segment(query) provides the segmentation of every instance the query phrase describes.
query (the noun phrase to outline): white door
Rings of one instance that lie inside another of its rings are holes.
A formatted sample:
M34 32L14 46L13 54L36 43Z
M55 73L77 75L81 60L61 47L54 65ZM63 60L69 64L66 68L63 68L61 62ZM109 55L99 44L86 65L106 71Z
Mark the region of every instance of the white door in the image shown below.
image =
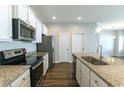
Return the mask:
M84 50L84 33L72 33L72 52L83 52Z
M62 32L61 34L60 32L59 39L59 62L69 62L69 42L68 33L66 32Z

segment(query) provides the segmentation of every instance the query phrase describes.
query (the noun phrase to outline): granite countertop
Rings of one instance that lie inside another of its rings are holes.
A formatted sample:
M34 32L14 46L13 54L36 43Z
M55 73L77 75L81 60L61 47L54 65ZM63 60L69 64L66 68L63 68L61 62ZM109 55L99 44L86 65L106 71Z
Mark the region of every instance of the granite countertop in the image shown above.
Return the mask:
M39 56L40 57L44 56L49 52L30 52L32 53L28 53L27 56L34 56L32 55L36 56Z
M91 56L96 58L99 59L99 57L97 53L73 53L74 57L75 56L81 61L94 72L102 79L111 86L119 86L117 87L122 86L124 87L124 59L113 57L105 57L101 60L103 61L109 64L110 65L94 65L85 61L85 60L80 57L85 56Z
M37 55L40 56L44 56L49 52L37 52Z
M15 66L11 65L5 65L7 66L3 65L5 66L0 66L0 87L4 87L8 86L19 77L31 67L29 65L25 66L21 65L13 65Z

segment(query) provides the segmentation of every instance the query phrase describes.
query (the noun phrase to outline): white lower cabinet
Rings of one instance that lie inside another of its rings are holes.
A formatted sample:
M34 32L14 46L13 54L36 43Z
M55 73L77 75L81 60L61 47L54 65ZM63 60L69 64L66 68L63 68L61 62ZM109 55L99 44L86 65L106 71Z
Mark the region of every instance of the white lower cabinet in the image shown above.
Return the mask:
M89 76L86 72L82 71L81 72L81 82L80 86L83 87L89 87L89 83L90 77Z
M48 57L48 53L42 58L44 58L43 67L43 75L45 75L49 67Z
M93 72L91 72L91 82L92 82L91 86L94 86L92 85L99 87L108 87L108 85L101 79Z
M76 62L76 77L77 81L79 84L80 86L81 80L81 63L78 59Z
M30 87L31 83L30 85L30 70L27 71L23 74L17 79L13 82L12 83L11 85L10 83L10 87Z
M91 79L90 83L90 87L98 87L95 82L94 83Z
M82 63L81 64L81 82L80 86L83 87L89 87L90 75L90 69L87 67Z
M84 63L77 59L76 62L76 77L77 81L81 88L82 87L108 87L108 84L107 84L93 72L91 72L93 71L89 69Z
M78 69L76 69L76 78L79 85L80 85L80 79L81 71Z

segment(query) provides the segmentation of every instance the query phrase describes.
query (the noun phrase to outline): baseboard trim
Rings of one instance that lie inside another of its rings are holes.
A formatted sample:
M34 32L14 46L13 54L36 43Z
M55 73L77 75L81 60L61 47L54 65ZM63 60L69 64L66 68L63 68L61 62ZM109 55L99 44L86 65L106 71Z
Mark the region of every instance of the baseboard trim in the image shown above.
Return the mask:
M55 63L61 63L59 61L55 61Z
M62 63L59 61L55 61L55 63ZM67 62L72 63L74 61L69 61Z
M74 61L69 61L69 63L72 63Z

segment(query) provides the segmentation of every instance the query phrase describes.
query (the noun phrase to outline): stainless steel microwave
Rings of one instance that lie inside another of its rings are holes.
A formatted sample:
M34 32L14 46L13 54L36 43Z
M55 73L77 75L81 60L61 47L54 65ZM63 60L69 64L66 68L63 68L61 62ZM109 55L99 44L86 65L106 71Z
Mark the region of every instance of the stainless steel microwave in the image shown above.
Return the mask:
M35 28L31 26L25 22L20 19L16 18L13 18L12 21L12 27L13 39L18 40L31 41L35 40Z

